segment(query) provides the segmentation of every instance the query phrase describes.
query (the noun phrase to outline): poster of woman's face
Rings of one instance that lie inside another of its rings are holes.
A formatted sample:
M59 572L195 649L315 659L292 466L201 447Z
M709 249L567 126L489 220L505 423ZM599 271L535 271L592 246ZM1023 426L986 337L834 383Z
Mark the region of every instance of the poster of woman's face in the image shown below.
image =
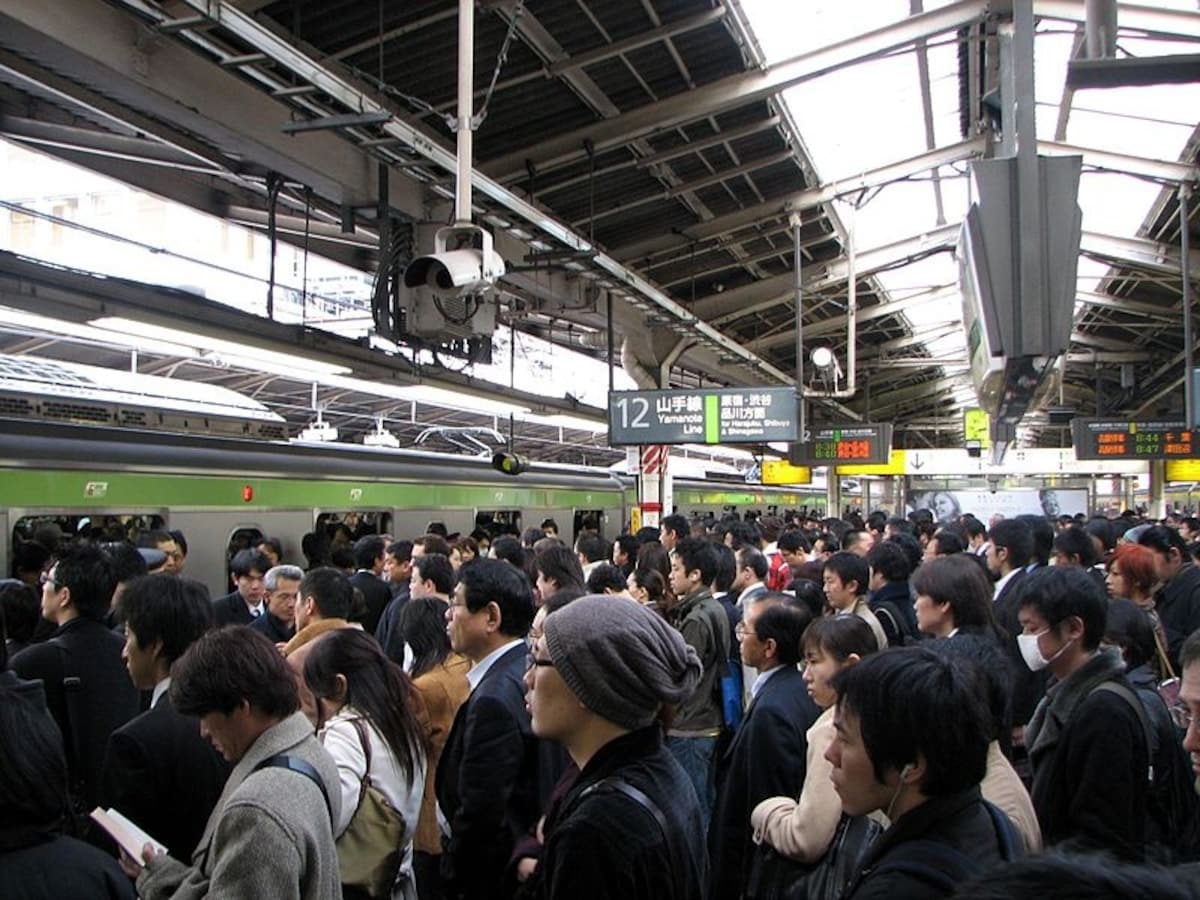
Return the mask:
M1043 515L1053 518L1063 515L1087 514L1088 492L1084 489L1018 489L995 491L976 489L961 490L917 490L909 494L908 510L929 509L938 523L948 523L967 512L984 521L997 514L1008 518L1023 514Z

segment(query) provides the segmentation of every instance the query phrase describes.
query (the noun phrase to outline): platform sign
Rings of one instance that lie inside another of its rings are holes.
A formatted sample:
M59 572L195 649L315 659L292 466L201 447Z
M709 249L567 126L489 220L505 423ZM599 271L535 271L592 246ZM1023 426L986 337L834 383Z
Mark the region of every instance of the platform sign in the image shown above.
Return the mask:
M1172 459L1167 461L1165 465L1165 480L1169 482L1195 482L1200 481L1200 458L1195 459Z
M798 435L797 396L792 388L738 388L734 389L713 389L611 392L609 396L609 445L702 443L709 444L763 443L774 441L794 442Z
M795 466L784 460L763 460L761 468L762 484L767 485L812 484L812 471L810 467L802 466Z
M811 428L805 442L792 444L789 450L789 461L795 465L881 464L889 462L892 442L892 423L846 423L819 426Z
M1137 421L1114 419L1077 417L1070 422L1076 459L1187 459L1196 458L1198 445L1194 438L1194 432L1186 430L1186 423L1181 420L1149 420Z

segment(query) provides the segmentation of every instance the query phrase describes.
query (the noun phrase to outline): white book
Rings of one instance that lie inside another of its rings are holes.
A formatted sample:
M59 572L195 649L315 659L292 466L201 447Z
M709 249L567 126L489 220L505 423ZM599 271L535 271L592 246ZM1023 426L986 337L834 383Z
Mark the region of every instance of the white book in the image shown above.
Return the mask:
M167 848L122 814L114 809L104 809L97 807L90 813L90 818L106 831L129 856L140 864L144 862L142 853L143 847L147 844L152 845L156 853L167 854Z

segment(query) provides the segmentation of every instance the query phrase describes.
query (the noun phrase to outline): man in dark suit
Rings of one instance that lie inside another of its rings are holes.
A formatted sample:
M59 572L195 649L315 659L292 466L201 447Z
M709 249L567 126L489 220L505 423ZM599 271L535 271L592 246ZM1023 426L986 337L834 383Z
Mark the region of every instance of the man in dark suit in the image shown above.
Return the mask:
M169 699L170 665L212 625L211 605L205 587L190 579L147 576L130 581L120 601L127 634L123 655L131 682L137 689L153 691L150 708L111 734L100 778L99 803L117 810L167 847L171 857L190 860L229 774L229 765L201 735L198 719L177 713Z
M79 810L89 810L95 805L102 753L112 732L137 714L140 695L129 681L121 661L122 639L103 624L117 584L115 571L109 558L97 546L83 545L67 548L42 579L41 616L58 626L48 641L30 646L13 657L12 668L20 678L43 680L47 704L63 736L73 797Z
M366 617L362 621L363 628L374 635L384 610L392 599L391 590L381 577L384 569L386 542L383 537L376 535L369 535L359 539L354 545L356 572L350 579L352 585L362 593L367 605Z
M528 653L525 638L534 616L531 586L523 573L499 560L480 560L460 570L460 579L447 613L452 649L473 661L467 677L472 693L458 710L439 762L435 785L439 805L452 831L441 860L445 897L484 900L511 896L513 886L503 877L516 837L526 834L539 818L538 752L525 703L524 676Z
M250 627L263 633L276 644L287 643L295 634L296 606L299 600L300 586L304 576L303 570L294 565L278 565L271 568L264 577L264 588L266 592L266 612L252 621Z
M1030 778L1031 773L1024 745L1024 731L1045 691L1047 679L1045 671L1032 672L1025 663L1016 638L1023 630L1019 618L1024 582L1035 553L1035 537L1029 523L1019 518L999 520L989 531L990 541L986 554L987 567L997 579L994 596L994 611L997 624L1007 633L1006 651L1010 661L1009 670L1011 681L1010 705L1012 734L1012 755L1014 764L1020 774Z
M266 590L264 582L265 574L271 567L268 558L257 550L246 549L235 554L230 564L231 574L237 589L213 601L214 623L219 627L230 624L249 624L266 612L265 603Z
M813 617L807 607L784 602L783 595L768 593L751 599L743 608L743 616L737 630L743 664L757 671L751 699L739 729L717 766L717 800L708 836L711 867L710 897L738 898L746 885L753 849L750 813L760 801L775 796L798 796L805 778L807 746L806 734L821 712L808 694L799 669L801 635Z

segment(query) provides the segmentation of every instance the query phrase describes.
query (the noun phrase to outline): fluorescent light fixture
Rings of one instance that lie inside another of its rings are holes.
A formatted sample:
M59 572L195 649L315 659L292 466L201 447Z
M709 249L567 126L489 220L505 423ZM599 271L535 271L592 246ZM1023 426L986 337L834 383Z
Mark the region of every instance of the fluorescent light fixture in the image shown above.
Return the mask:
M413 385L397 389L395 393L404 399L473 412L505 415L512 414L522 416L531 412L528 407L504 401L492 399L469 393L448 390L427 385Z
M199 356L195 349L178 343L133 335L11 309L0 309L0 327L7 326L43 332L50 336L75 338L126 347L135 350L191 358Z
M524 421L554 427L568 428L596 433L602 433L607 431L608 425L606 421L585 418L564 414L542 415L531 413L521 417Z
M349 375L352 370L344 366L326 363L295 354L278 352L250 345L194 333L185 333L175 329L120 317L103 317L90 322L94 327L156 340L185 344L203 350L209 350L230 361L237 359L237 365L245 364L252 368L257 361L284 367L286 374L303 377L322 375Z

